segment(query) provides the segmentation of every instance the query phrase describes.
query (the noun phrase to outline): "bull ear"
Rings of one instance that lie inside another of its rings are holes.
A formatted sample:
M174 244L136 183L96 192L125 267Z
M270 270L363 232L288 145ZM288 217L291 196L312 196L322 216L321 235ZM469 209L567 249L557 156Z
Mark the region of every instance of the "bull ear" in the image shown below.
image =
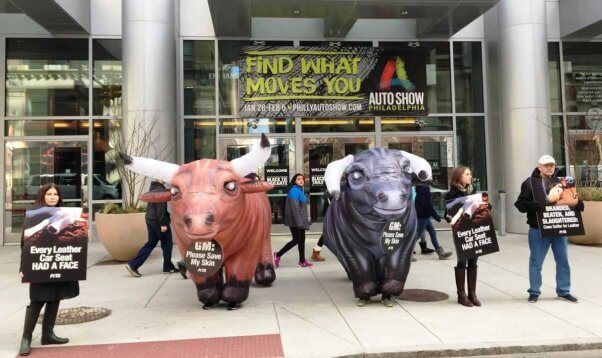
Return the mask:
M344 158L330 163L329 163L325 171L324 179L327 189L335 200L338 200L340 196L340 183L342 176L346 169L354 160L354 155L349 155Z
M421 183L425 184L432 181L432 170L430 164L424 159L420 157L410 153L404 151L400 151L402 155L408 159L413 172L416 178L412 180L418 184Z
M137 157L132 157L126 154L120 152L119 155L125 166L128 169L135 172L152 178L159 179L165 182L170 183L177 173L179 169L179 165L169 163L147 158Z
M246 194L262 192L266 192L272 190L274 187L274 185L266 182L264 181L248 181L244 182L241 182L240 187L241 191Z
M267 137L262 133L261 141L260 141L259 145L255 145L251 151L243 156L239 158L235 159L230 162L236 174L242 177L254 171L266 162L270 155L271 151L270 143Z
M141 201L149 203L154 203L171 201L171 194L170 190L165 190L161 191L153 191L142 194L139 198Z

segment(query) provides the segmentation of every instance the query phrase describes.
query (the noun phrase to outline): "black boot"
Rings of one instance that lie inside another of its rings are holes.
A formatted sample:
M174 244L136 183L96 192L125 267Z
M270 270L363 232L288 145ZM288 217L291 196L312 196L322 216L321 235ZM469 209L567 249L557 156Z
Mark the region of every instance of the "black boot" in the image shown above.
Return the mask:
M455 276L457 291L458 299L458 303L465 306L470 307L474 305L468 298L465 291L465 277L466 269L464 268L455 267Z
M476 295L477 270L477 267L468 267L467 270L467 275L468 295L468 299L472 302L474 306L481 306L481 304Z
M425 242L419 242L419 244L421 248L421 254L431 254L435 252L436 251L427 247L427 243Z
M29 355L31 351L31 345L32 335L39 316L41 305L39 308L33 307L31 305L26 307L26 311L22 340L20 345L19 354L23 356Z
M57 344L65 344L69 342L69 339L65 338L57 337L53 331L55 324L58 312L59 304L60 301L55 301L46 303L46 308L44 313L42 331L42 336L41 341L42 345Z

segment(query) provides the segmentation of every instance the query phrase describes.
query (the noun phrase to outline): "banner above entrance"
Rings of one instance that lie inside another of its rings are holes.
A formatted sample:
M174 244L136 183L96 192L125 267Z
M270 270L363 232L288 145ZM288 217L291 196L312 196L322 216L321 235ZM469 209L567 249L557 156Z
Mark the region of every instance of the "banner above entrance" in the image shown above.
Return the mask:
M426 56L424 51L415 49L393 51L370 47L277 47L255 46L244 48L239 64L239 90L240 100L239 117L244 118L320 117L371 116L377 115L396 116L421 116L428 115L426 88Z

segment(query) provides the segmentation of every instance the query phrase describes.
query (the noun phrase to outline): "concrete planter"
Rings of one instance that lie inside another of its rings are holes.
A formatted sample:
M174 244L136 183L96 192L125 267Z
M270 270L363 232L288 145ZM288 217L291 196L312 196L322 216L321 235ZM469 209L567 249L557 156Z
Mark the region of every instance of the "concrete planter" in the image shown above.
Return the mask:
M97 232L100 240L109 253L115 260L122 261L128 261L134 258L139 249L147 242L147 231L145 219L145 213L119 214L108 214L96 213L95 218Z
M597 245L602 244L602 221L600 218L600 213L602 213L602 201L585 201L585 211L581 213L583 219L585 230L585 235L575 236L569 237L569 241L576 244L591 245Z

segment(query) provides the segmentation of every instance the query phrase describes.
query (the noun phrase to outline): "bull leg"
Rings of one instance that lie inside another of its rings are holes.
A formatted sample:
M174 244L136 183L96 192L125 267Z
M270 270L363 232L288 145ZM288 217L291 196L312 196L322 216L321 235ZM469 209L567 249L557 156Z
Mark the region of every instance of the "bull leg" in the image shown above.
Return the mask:
M385 260L384 275L384 279L381 283L381 290L384 298L388 297L401 295L403 291L408 273L410 268L413 248L418 237L413 234L406 243L405 243L397 250L390 255L384 256Z
M209 277L202 277L194 275L190 275L197 288L197 293L199 301L203 303L203 309L209 309L218 304L220 300L222 295L223 285L223 270L221 269L216 273Z
M253 277L255 270L257 259L247 257L252 250L242 252L237 255L232 257L226 265L226 284L222 294L222 300L228 303L228 309L231 310L237 309L243 301L244 302L248 297L251 280Z
M263 236L260 261L257 264L254 275L256 283L262 286L269 286L275 281L276 277L274 267L272 252L270 233L268 229Z

